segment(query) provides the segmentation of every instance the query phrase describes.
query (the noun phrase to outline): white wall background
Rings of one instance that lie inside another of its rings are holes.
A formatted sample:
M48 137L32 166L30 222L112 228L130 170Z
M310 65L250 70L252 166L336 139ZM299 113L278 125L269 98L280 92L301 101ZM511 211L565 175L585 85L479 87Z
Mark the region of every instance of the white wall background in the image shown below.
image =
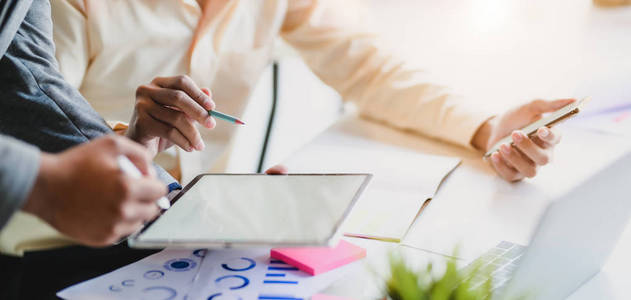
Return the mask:
M622 96L629 95L631 72L631 20L627 18L631 7L608 9L594 7L589 0L360 0L361 25L367 29L379 33L385 46L425 71L436 81L452 87L454 91L466 95L467 99L499 111L529 99L592 96L598 105L619 101ZM277 116L266 162L267 166L281 161L294 150L309 140L339 117L341 109L339 96L321 83L296 56L281 49L280 70L280 96ZM253 141L262 141L270 101L257 101L260 107L251 106L244 117L250 122L247 130L240 135L242 148L231 164L231 171L254 171L261 146ZM271 97L269 74L262 82L254 97Z

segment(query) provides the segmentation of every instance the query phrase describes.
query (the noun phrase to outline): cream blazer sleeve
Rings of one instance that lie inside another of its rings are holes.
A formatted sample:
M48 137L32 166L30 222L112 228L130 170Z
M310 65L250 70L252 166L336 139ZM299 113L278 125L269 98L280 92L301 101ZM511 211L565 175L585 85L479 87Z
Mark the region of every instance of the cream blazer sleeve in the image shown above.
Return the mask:
M51 0L51 7L54 27L53 30L53 37L57 51L55 55L58 62L60 71L64 77L66 81L76 88L80 88L89 65L90 57L89 37L88 33L86 12L83 0ZM127 129L127 122L116 120L105 120L114 132L121 133Z
M470 141L481 124L492 116L489 112L485 112L479 107L482 103L473 103L450 93L448 89L443 86L431 83L424 75L423 71L412 67L378 46L375 36L355 29L343 23L345 17L339 10L340 0L290 0L282 35L285 40L297 50L309 66L319 78L339 92L344 99L356 103L361 116L388 124L401 129L410 130L432 137L471 148Z
M85 8L83 0L51 0L51 7L54 25L53 32L53 37L56 48L61 50L56 51L56 56L60 70L66 81L76 88L80 88L88 66L90 55L86 22Z

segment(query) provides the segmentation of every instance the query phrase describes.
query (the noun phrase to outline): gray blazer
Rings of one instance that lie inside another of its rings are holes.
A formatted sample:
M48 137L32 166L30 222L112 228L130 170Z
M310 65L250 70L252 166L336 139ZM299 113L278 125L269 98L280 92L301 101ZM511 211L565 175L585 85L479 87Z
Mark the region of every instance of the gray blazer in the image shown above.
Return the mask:
M10 136L34 146L45 152L56 153L92 139L112 132L100 115L92 108L79 92L65 81L58 68L52 36L52 23L49 0L1 0L0 5L0 83L0 134ZM1 153L0 174L0 228L4 225L7 219L15 210L20 208L24 197L30 189L37 169L25 168L24 161L29 161L38 164L37 151L23 151L24 145L18 146L11 140L10 145L0 149ZM174 179L159 167L158 174L161 179L172 187L178 186ZM20 155L21 159L5 160L6 152L15 157ZM20 186L21 192L8 193ZM16 175L16 171L25 173ZM7 143L3 137L2 143Z

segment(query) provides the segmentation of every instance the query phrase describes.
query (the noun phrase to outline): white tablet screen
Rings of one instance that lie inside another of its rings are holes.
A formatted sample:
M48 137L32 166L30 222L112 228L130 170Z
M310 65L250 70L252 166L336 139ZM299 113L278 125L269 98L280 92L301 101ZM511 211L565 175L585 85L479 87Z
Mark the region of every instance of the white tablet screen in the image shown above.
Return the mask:
M211 174L201 176L166 212L138 236L137 242L168 242L172 244L192 242L257 243L313 244L326 242L334 233L351 208L370 176L365 174L315 175L248 175Z

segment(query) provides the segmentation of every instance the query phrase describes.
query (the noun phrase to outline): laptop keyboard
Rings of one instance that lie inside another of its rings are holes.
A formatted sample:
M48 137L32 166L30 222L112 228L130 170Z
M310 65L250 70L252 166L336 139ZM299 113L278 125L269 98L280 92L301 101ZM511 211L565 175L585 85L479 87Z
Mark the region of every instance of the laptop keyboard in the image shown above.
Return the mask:
M506 241L502 241L497 245L486 252L464 268L472 268L477 267L481 270L492 270L490 276L492 280L492 291L500 288L507 283L526 249L527 247ZM488 275L480 274L475 274L471 282L473 288L477 288L483 284L489 279Z

